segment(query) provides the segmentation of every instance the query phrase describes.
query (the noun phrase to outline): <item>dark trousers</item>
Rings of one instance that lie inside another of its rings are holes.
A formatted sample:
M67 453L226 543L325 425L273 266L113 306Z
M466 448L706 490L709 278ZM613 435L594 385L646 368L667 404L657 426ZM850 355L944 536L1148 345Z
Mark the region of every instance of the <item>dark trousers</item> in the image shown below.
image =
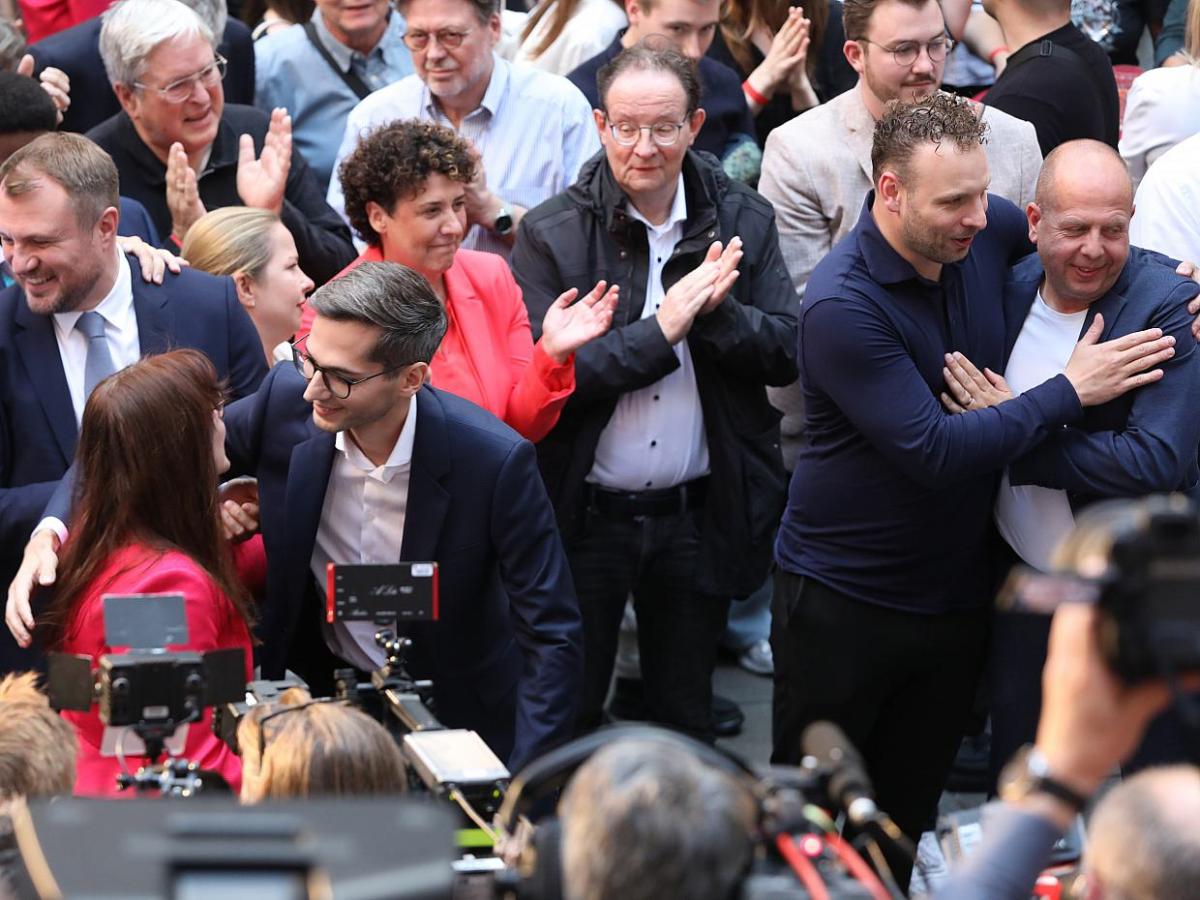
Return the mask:
M997 611L993 622L988 679L988 691L992 733L990 750L989 773L994 792L1000 772L1021 746L1034 741L1041 709L1043 668L1046 660L1051 616L1024 613Z
M566 548L582 616L585 654L584 676L578 718L578 733L586 733L602 724L602 712L614 666L620 622L627 597L632 593L638 624L639 653L648 717L653 721L711 742L711 683L718 643L726 622L729 599L692 590L699 550L702 508L661 516L622 517L602 514L590 507L584 534Z
M938 799L961 740L984 663L989 615L987 610L926 615L901 611L854 600L810 578L777 570L773 600L772 644L775 663L773 763L794 765L801 759L801 735L807 724L826 719L840 726L862 755L875 790L876 802L915 843L934 822ZM895 872L902 885L907 883L908 871Z

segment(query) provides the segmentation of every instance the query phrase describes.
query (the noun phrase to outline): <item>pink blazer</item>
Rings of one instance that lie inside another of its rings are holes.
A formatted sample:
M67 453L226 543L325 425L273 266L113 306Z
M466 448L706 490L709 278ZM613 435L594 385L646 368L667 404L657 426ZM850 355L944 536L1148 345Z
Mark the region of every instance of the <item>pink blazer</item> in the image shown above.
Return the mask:
M185 599L189 644L167 647L175 651L200 651L240 647L245 653L247 681L252 678L253 665L250 633L230 600L203 569L190 558L176 551L163 552L135 543L119 550L84 592L71 617L63 643L55 649L68 653L90 655L95 669L100 656L128 649L105 644L102 596L107 594L182 593ZM120 769L118 758L101 756L104 727L95 708L87 713L65 711L60 714L74 726L78 740L76 795L117 796L116 777ZM236 792L241 786L241 759L211 733L211 709L201 720L189 725L184 757L223 775ZM147 763L144 757L127 756L130 772Z
M448 339L446 346L453 352L437 354L431 366L432 385L453 392L491 412L527 439L537 442L556 425L563 406L575 388L573 356L561 365L554 363L532 339L530 325L521 292L504 259L495 254L459 249L451 268L445 273L446 301L451 320L450 329L457 329L457 340ZM339 277L363 262L383 260L381 248L371 247L340 273ZM308 333L315 314L311 307L305 307L299 337Z

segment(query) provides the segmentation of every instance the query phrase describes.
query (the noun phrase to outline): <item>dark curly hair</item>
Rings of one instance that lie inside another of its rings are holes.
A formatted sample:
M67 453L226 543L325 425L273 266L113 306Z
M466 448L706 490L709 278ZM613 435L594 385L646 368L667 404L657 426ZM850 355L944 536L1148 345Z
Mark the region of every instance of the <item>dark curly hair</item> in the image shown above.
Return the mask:
M343 192L346 215L355 231L369 244L378 245L379 237L370 224L366 206L373 201L389 213L398 201L416 196L431 174L441 174L451 180L467 184L474 178L476 167L469 143L449 128L419 120L399 120L374 130L361 140L354 151L343 160L338 170Z
M917 147L926 143L941 145L943 141L951 141L961 152L986 143L989 126L981 120L979 113L971 102L953 95L937 91L928 97L910 104L894 101L889 103L883 116L875 126L871 156L873 181L877 183L885 168L891 168L902 180L909 176L908 164Z

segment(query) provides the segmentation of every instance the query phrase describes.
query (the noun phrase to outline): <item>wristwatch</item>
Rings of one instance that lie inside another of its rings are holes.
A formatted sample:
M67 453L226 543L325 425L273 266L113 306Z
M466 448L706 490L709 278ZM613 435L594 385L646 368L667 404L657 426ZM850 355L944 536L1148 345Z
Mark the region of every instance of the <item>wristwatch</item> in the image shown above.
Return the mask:
M506 236L513 231L514 221L510 210L506 206L501 206L492 226L491 230L498 235L502 236Z
M1001 772L998 784L998 792L1001 798L1008 802L1016 802L1032 794L1043 794L1053 797L1074 809L1076 813L1082 813L1088 802L1089 798L1051 776L1048 762L1042 753L1031 744L1023 746Z

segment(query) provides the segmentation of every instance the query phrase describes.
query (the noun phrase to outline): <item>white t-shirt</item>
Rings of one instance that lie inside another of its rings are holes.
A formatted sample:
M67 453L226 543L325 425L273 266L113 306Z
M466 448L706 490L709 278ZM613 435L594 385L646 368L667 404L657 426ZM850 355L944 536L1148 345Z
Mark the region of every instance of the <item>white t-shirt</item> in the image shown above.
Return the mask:
M1042 571L1048 571L1055 547L1074 527L1073 514L1065 491L1030 485L1011 486L1007 471L1002 480L995 511L996 522L1003 537L1024 562ZM1014 346L1004 375L1014 394L1020 394L1063 372L1079 339L1087 310L1069 314L1059 313L1048 306L1039 291Z

